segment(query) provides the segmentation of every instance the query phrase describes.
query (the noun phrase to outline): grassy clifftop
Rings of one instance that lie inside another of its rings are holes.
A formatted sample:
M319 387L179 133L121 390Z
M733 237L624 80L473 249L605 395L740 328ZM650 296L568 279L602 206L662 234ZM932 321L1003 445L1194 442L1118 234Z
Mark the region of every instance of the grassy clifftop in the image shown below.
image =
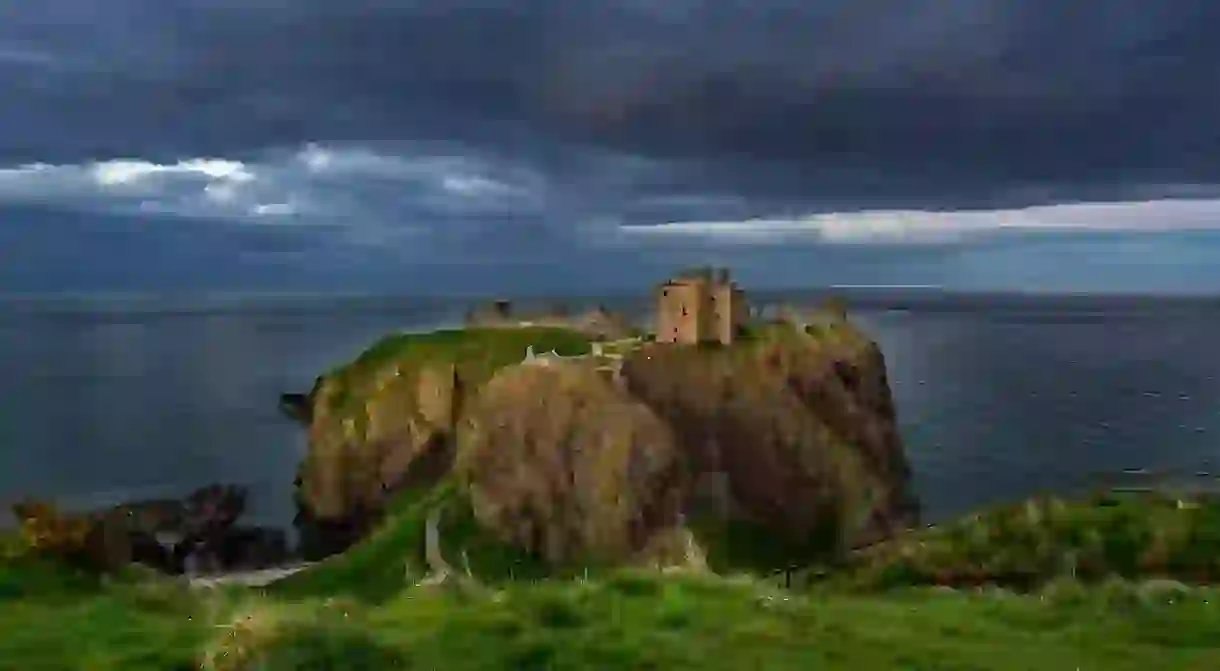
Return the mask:
M360 512L379 509L385 502L385 492L419 480L435 480L428 462L446 462L445 452L451 450L455 424L469 396L501 368L521 361L528 347L568 355L588 353L590 345L586 336L566 329L538 327L533 328L452 330L423 334L401 334L382 339L351 362L323 376L315 391L309 433L309 451L301 468L299 494L302 504L314 515L324 518L359 516Z
M385 375L431 365L457 365L462 376L477 386L501 367L521 361L530 345L540 352L554 350L563 355L585 354L591 350L589 337L571 329L555 327L441 329L428 333L407 333L388 336L376 342L351 361L337 367L324 376L325 401L332 410L359 412L353 405L376 391L375 386Z

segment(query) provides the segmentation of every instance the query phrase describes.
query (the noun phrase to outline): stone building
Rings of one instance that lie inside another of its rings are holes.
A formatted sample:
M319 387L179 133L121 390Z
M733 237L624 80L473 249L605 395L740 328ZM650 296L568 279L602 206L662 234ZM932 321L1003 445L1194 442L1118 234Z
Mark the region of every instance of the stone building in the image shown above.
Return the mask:
M656 292L656 342L691 344L706 342L732 343L748 319L748 309L743 291L731 280L728 269L703 269L682 274L660 285Z

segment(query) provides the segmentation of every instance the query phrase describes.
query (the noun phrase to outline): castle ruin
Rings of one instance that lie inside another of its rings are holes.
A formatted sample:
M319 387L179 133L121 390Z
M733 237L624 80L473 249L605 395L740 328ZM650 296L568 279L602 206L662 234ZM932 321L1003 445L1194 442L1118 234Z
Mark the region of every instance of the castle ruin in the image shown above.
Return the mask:
M748 309L744 293L730 278L729 270L705 268L684 273L660 285L656 291L656 342L690 344L717 342L727 345L733 342L748 319Z

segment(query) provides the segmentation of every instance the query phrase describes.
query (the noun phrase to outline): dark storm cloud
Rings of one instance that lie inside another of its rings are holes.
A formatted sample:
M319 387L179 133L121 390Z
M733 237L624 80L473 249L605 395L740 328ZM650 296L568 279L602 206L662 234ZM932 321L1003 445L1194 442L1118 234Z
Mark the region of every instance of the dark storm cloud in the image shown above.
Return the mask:
M1021 186L1067 190L1216 181L1220 164L1210 158L1220 146L1220 42L1214 39L1220 7L1210 2L979 0L933 3L890 0L843 2L538 1L424 2L285 0L253 3L156 0L50 0L35 6L10 7L0 25L0 74L10 94L0 112L0 155L12 161L61 161L134 154L147 158L244 152L311 141L385 142L446 138L522 156L544 169L561 170L580 147L597 146L664 159L689 159L684 178L781 201L822 201L824 206L939 200L986 203Z
M75 281L109 277L129 284L287 281L488 284L511 276L523 286L602 274L630 283L677 262L732 262L750 282L799 282L811 274L835 282L987 283L987 277L1020 279L1042 243L1010 235L1002 247L951 248L959 235L998 230L1055 232L1207 229L1220 225L1220 130L1219 5L1207 1L895 0L822 1L737 0L194 0L0 0L0 261L0 285L66 273ZM1146 251L1169 278L1183 246L1084 242L1076 250ZM1130 265L1097 263L1093 284L1138 274ZM1071 208L1072 201L1129 201L1113 209ZM826 243L870 242L874 249L834 247Z

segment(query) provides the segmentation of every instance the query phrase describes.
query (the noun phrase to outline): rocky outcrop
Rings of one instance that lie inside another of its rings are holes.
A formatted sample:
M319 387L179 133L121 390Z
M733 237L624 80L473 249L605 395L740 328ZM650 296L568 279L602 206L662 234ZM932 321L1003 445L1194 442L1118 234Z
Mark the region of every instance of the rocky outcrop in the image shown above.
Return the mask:
M279 409L287 417L303 424L308 425L312 420L312 411L314 403L324 378L320 376L315 379L314 385L308 393L295 393L289 392L281 393L279 401Z
M820 543L844 547L868 543L914 521L918 511L908 485L910 474L897 426L881 351L857 331L843 332L838 340L813 338L801 332L777 326L787 335L737 348L708 349L655 346L628 358L621 372L630 393L650 407L673 428L692 474L709 489L691 491L690 504L695 511L750 520L793 542L814 538Z
M308 394L296 393L281 393L279 403L279 408L282 413L289 418L307 425L312 419L311 414L312 406L312 402Z
M406 484L428 480L429 460L440 462L439 469L447 470L452 450L453 422L463 401L463 383L454 364L436 363L417 367L392 365L373 375L369 397L359 404L360 412L353 414L346 409L323 401L315 405L309 431L311 449L306 458L300 481L301 500L306 503L310 514L323 520L350 517L358 511L379 509L384 503L386 494ZM333 397L334 390L324 383L321 398L327 400Z
M309 428L309 450L298 471L296 495L303 553L309 558L339 551L366 532L378 517L389 497L398 489L431 485L450 471L456 447L456 426L473 390L479 389L498 369L520 362L529 346L570 355L589 351L588 337L567 329L535 327L473 330L404 336L380 342L350 365L323 378L314 391Z
M683 465L670 427L645 405L611 384L589 365L515 366L494 377L474 400L462 427L456 465L478 520L515 545L532 551L553 563L569 563L588 556L625 557L644 545L654 529L674 523L680 511Z
M315 530L328 525L342 537L327 550L339 550L366 530L398 487L423 487L455 477L480 526L501 539L555 563L590 560L622 561L645 556L692 529L706 536L708 529L749 524L794 554L847 548L869 543L915 521L917 514L880 349L852 325L844 321L801 328L776 324L731 347L692 347L646 344L623 358L618 376L602 375L593 359L562 359L549 366L518 365L522 356L488 355L489 341L455 347L460 356L439 361L403 355L366 370L359 394L333 380L324 381L313 408L310 453L302 467L300 502ZM325 399L344 397L346 411ZM545 342L530 342L543 351L551 349Z
M283 530L235 525L245 508L247 492L242 488L230 485L212 484L193 491L183 499L161 499L130 502L78 515L63 516L46 504L25 503L14 505L14 513L26 526L68 529L74 526L84 530L80 548L60 542L56 552L82 556L92 566L104 569L115 569L134 561L169 573L183 573L190 558L214 570L258 568L283 562L289 553Z

